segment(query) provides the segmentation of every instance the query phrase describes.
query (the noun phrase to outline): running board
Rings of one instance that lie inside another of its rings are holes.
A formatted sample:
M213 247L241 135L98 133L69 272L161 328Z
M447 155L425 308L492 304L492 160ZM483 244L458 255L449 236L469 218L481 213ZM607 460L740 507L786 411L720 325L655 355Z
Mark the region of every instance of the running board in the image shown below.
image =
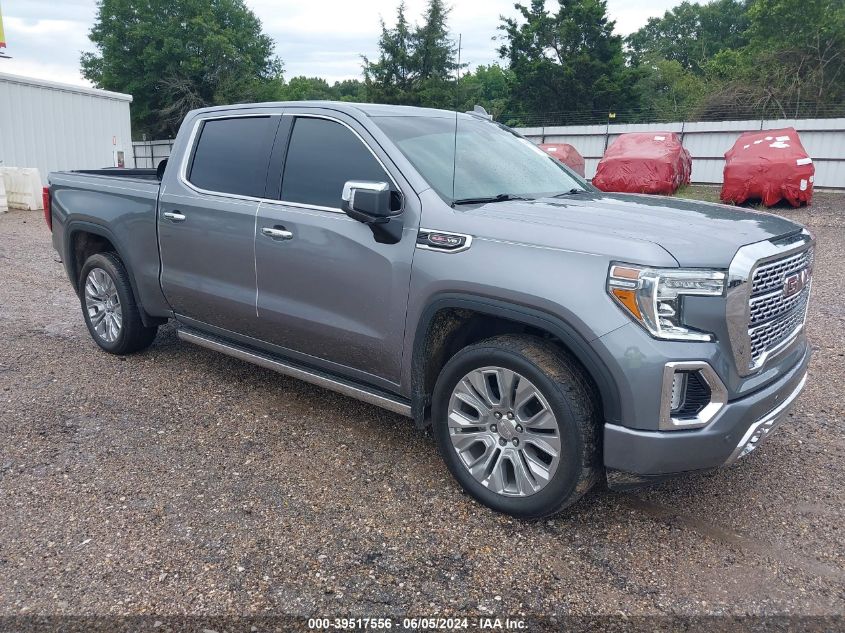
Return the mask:
M411 406L399 400L365 389L335 378L299 367L258 352L254 351L190 330L179 328L178 337L183 340L280 373L356 399L408 417L412 417Z

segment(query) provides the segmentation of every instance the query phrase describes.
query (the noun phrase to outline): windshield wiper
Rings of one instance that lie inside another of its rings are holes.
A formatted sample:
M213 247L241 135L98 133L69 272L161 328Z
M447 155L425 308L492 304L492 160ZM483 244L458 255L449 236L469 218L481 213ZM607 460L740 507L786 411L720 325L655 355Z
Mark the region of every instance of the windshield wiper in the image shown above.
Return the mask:
M571 195L575 195L586 192L584 189L573 188L567 191L559 193L549 197L555 198L559 198Z
M491 203L515 200L533 200L533 198L529 198L513 194L506 193L502 193L495 196L457 199L453 201L451 206L453 207L457 205Z

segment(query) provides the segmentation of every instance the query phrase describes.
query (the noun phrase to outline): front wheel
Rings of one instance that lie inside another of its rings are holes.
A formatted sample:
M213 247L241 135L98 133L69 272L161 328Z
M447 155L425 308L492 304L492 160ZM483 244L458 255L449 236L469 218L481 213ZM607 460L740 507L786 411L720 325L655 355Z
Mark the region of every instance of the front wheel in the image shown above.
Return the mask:
M83 313L89 332L96 343L104 350L110 353L120 355L132 353L145 349L151 345L157 333L157 327L146 327L142 322L139 309L133 294L128 274L121 260L113 253L99 253L88 257L80 273L80 296Z
M536 518L553 514L574 503L592 487L600 470L598 444L598 411L593 390L579 364L560 349L540 338L508 335L491 338L463 349L447 362L436 383L433 400L433 429L438 446L452 474L469 494L492 509L523 518Z

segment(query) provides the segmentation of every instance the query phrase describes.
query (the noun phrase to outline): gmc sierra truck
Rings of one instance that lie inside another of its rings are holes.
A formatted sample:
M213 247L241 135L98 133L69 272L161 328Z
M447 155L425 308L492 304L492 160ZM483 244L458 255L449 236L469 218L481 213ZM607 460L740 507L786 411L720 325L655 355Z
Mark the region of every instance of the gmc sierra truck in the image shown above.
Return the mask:
M630 487L677 474L728 465L755 449L781 420L804 386L810 351L803 331L811 286L814 238L804 227L777 216L713 204L658 197L601 193L520 135L480 114L405 107L324 102L297 102L212 107L188 113L168 161L155 170L106 170L51 173L46 197L53 244L80 299L83 316L94 341L106 352L123 355L148 348L162 323L175 319L181 339L339 392L412 418L421 427L430 427L449 470L468 494L495 510L526 518L545 516L571 505L604 476L611 487Z

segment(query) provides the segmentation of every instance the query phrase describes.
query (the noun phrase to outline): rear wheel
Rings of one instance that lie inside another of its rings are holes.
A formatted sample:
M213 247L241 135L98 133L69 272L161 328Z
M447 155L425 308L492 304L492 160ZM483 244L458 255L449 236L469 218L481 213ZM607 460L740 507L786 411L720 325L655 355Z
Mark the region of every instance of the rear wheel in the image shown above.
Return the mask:
M139 308L135 300L126 270L119 258L113 253L98 253L87 259L80 273L80 296L83 313L89 332L96 343L107 352L120 355L132 353L145 349L151 345L157 333L157 326L145 327L141 319Z
M433 403L434 434L440 450L452 474L469 494L495 510L524 518L535 518L552 514L574 503L593 486L600 469L597 443L598 425L597 407L591 387L578 363L555 346L536 337L498 336L468 347L457 353L444 367L436 384Z

